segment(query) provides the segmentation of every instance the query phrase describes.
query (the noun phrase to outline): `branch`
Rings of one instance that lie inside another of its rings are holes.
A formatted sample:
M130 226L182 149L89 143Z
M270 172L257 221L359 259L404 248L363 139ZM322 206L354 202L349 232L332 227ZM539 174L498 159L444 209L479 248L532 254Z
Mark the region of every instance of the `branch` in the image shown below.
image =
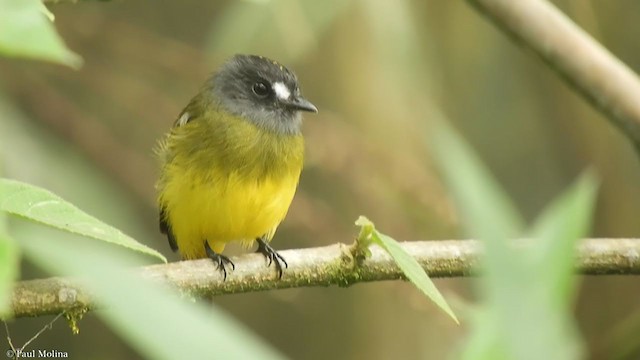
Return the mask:
M289 266L282 279L278 280L274 268L266 266L264 257L259 254L246 254L234 259L236 266L224 282L220 271L207 259L148 266L138 270L143 277L171 285L184 292L199 296L207 296L287 288L331 285L346 286L362 282L403 279L402 273L388 254L375 245L371 248L372 256L361 260L353 257L353 247L343 244L335 244L331 246L303 249L281 251ZM15 317L40 316L81 309L92 310L97 307L89 294L70 280L61 278L50 278L18 282L15 287L12 297L13 312ZM458 277L470 275L477 263L481 250L480 244L473 240L445 240L441 241L418 241L401 243L402 247L414 257L431 277ZM640 274L640 239L586 239L578 247L576 268L579 273L597 275L624 274Z
M512 36L514 40L532 49L553 69L600 111L632 141L640 153L640 81L636 74L551 4L544 0L467 0L504 31Z
M42 0L44 4L57 4L68 3L75 4L80 2L97 1L103 2L106 1L111 1L109 0Z

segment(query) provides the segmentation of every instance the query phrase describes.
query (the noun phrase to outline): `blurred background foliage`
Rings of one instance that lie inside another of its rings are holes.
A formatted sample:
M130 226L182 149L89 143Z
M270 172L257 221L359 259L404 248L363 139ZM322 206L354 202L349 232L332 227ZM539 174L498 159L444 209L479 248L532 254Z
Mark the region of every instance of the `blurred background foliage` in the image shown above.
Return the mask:
M92 214L112 224L176 261L164 238L158 233L153 185L158 172L152 149L205 79L223 60L237 52L255 53L278 59L298 73L305 95L319 107L321 113L306 118L307 159L298 194L274 242L277 249L318 246L354 240L354 219L365 213L381 230L399 240L461 238L458 220L431 163L426 141L430 118L442 110L480 154L528 221L588 166L601 178L592 236L637 237L640 232L640 162L625 138L530 53L517 47L463 1L340 1L182 1L148 3L144 1L84 2L49 6L56 17L55 25L67 45L85 60L81 70L19 59L0 58L0 159L4 175L48 188ZM296 289L218 297L213 301L290 357L310 359L445 358L459 351L468 328L453 323L408 283L388 282L341 288ZM594 359L640 357L637 329L640 322L640 288L635 277L583 277L575 307L579 328ZM564 0L553 3L632 68L640 71L640 2ZM80 335L74 336L58 321L54 330L39 338L37 347L63 350L80 359L139 358L90 313L80 324ZM471 279L436 280L439 289L460 308L472 306ZM29 339L47 319L24 319L12 324L14 340ZM46 236L39 229L19 223L13 231L24 237ZM23 279L44 274L24 263Z

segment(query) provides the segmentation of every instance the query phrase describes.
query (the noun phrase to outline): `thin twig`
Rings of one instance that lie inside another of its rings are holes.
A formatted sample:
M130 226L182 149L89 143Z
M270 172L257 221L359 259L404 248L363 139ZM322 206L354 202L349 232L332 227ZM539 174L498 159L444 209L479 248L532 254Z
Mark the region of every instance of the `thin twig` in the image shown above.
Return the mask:
M20 353L25 351L28 345L29 345L43 333L44 331L52 329L52 325L62 316L64 315L64 312L60 312L59 314L55 316L53 320L48 323L26 342L23 346L16 348L12 342L10 335L10 333L7 322L3 320L2 321L4 325L8 343L12 351L6 351L6 356L11 358L16 359L20 357Z
M3 320L4 321L2 321L4 325L7 338L7 340L14 355L17 356L16 353L16 349L12 342L12 340L10 336L10 333L7 322Z
M25 351L28 345L37 338L45 331L47 330L51 330L52 328L53 323L59 319L63 314L64 316L64 312L61 312L52 320L47 324L32 337L20 348L21 351Z
M536 53L569 84L598 109L617 127L626 135L640 153L640 80L635 73L550 3L544 0L467 0L516 41L530 48Z
M219 270L207 259L148 266L137 270L143 277L170 284L183 292L201 296L207 296L288 288L337 285L346 286L362 282L403 279L402 272L386 252L376 246L371 247L372 255L364 260L354 258L351 247L345 244L336 244L324 247L281 251L289 266L280 280L273 267L267 267L263 256L259 254L246 254L233 259L236 269L228 274L225 282ZM93 309L97 306L89 293L69 279L53 278L23 281L16 284L12 297L12 304L15 317L38 316L76 310L84 311ZM443 240L439 241L417 241L400 243L402 247L417 260L431 277L458 277L472 275L482 250L479 242L472 240ZM576 270L580 273L594 275L627 274L640 274L640 239L586 239L579 244L577 250Z

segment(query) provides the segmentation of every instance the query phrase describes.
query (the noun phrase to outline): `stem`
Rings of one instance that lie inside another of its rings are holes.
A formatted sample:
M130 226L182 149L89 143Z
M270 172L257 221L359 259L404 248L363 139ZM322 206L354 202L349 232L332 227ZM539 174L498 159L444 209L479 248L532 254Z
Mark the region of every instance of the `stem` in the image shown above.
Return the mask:
M550 3L544 0L467 0L517 42L531 49L540 57L569 84L589 102L600 111L631 140L640 154L640 81L634 72Z

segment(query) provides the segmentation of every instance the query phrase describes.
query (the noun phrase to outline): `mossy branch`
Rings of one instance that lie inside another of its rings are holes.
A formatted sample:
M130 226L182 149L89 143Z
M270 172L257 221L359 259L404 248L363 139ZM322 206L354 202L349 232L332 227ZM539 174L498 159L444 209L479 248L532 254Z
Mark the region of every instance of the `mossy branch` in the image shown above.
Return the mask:
M58 4L69 3L74 4L82 2L96 1L104 2L109 1L111 0L41 0L46 4Z
M635 73L550 3L545 0L467 0L516 41L530 48L579 93L599 110L626 135L640 153L640 80Z
M332 285L347 286L362 282L403 279L402 273L388 254L375 245L371 247L371 257L363 258L358 255L357 247L344 244L335 244L329 246L305 249L286 250L281 252L290 266L285 271L283 278L279 280L273 267L267 267L263 256L259 254L246 254L233 259L237 268L230 272L226 281L210 260L206 259L148 266L137 270L143 277L171 285L183 292L199 296L208 296L288 288ZM38 316L93 309L97 307L91 295L68 279L53 278L23 281L16 284L12 297L14 317ZM402 247L417 260L431 277L459 277L472 275L481 252L481 245L475 240L444 240L440 241L417 241L400 243ZM578 273L596 275L623 274L640 274L640 239L588 239L581 242L577 249L576 269ZM526 247L526 241L518 241L518 247Z

